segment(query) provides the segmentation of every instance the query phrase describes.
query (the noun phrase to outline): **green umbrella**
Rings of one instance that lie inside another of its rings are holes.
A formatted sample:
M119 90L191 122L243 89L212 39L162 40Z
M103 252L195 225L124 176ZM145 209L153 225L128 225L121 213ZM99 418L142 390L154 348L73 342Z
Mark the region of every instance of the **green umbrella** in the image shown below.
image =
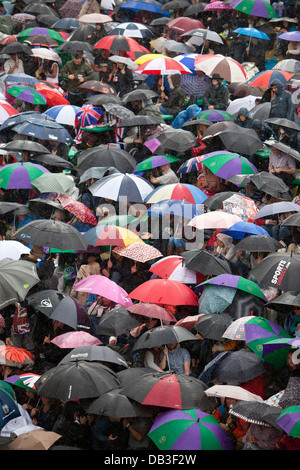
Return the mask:
M245 157L238 154L226 151L219 150L217 151L211 152L203 156L202 160L202 164L209 169L212 173L221 178L226 180L231 177L235 175L245 175L250 174L252 175L258 172L257 168Z
M61 35L56 31L48 28L35 27L33 28L28 28L23 31L17 35L17 37L18 41L22 43L22 42L26 41L29 37L34 36L40 35L47 36L52 39L56 41L57 43L61 45L65 42Z
M50 172L46 168L40 165L29 162L18 162L16 163L8 164L3 167L0 171L0 187L8 190L11 189L32 189L32 181L37 178L44 174Z
M161 413L156 417L148 435L155 444L159 450L234 450L234 445L229 435L220 425L215 417L198 409L189 409L187 410L173 410Z
M264 18L277 18L278 16L275 10L267 0L235 0L231 3L231 7L235 10L242 12L246 14Z
M292 338L281 326L270 321L263 317L257 316L247 321L244 326L246 345L263 360L273 365L277 369L282 369L286 364L286 354L283 353L282 348L276 348L276 347L269 349L268 354L264 351L264 347L270 345L271 341L287 338L287 339L292 340Z
M74 180L68 176L63 173L52 173L48 172L47 174L44 174L32 181L32 185L37 188L40 193L56 192L61 194L66 192L69 189L75 185Z
M26 102L33 104L43 105L47 104L47 101L45 97L40 93L35 90L29 86L15 85L17 86L11 86L5 91L11 95Z
M148 158L137 165L134 170L134 173L143 172L147 170L150 170L166 164L171 164L171 163L179 161L180 159L176 157L168 155L163 155L161 156L155 155Z
M260 298L265 301L266 299L258 285L254 282L241 276L229 274L222 274L210 279L209 279L196 286L200 291L202 286L207 284L211 284L219 286L230 287L236 289L238 289L255 296Z
M276 424L278 424L283 430L285 432L291 437L300 438L300 406L290 406L284 409L276 420Z
M210 109L212 110L208 110L200 112L197 116L197 120L202 119L209 120L207 121L214 122L218 122L229 121L234 120L234 116L229 113L228 112L216 109Z

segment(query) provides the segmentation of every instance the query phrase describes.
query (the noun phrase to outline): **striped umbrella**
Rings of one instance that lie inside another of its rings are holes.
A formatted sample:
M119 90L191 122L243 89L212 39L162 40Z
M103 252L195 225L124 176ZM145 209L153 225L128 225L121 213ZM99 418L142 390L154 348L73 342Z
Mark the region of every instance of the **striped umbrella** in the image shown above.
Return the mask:
M0 100L0 122L1 124L5 122L7 118L13 115L19 114L17 110L7 102L3 100Z
M116 35L120 34L120 35L129 37L134 38L140 38L151 37L153 36L153 32L145 25L140 23L130 22L125 22L127 23L123 23L119 24L111 30L108 34L109 35Z
M148 434L150 438L160 450L234 450L234 445L228 433L221 427L216 418L212 415L204 412L199 409L187 409L185 410L171 410L160 414L156 418Z
M195 61L196 57L200 54L192 53L185 53L187 54L182 54L175 57L174 56L174 60L175 60L182 64L186 67L193 72L195 71Z
M205 55L198 56L195 60L195 70L201 70L210 76L217 73L225 80L228 82L246 82L247 76L245 71L241 64L233 59L232 58L217 54L203 54Z
M32 181L37 178L44 174L50 172L46 168L40 165L29 162L18 162L16 163L8 164L3 167L0 171L0 187L6 189L32 189Z
M176 256L168 256L161 259L153 264L149 270L151 273L155 274L161 278L177 281L186 284L197 284L201 282L204 278L202 274L198 272L186 267L183 257L174 255Z
M39 27L36 27L32 28L28 28L23 31L17 35L17 38L19 42L23 42L27 40L29 38L33 36L47 36L52 39L56 41L58 44L62 44L65 42L61 35L56 31L51 29Z
M183 74L192 73L188 68L174 59L166 57L161 57L159 58L155 58L145 62L135 69L135 73L147 74L154 75L162 75Z
M234 119L234 116L227 112L216 109L211 109L213 110L208 110L200 112L197 116L197 119L205 119L211 122L216 122L229 121Z
M269 88L272 81L276 79L276 80L280 80L284 85L292 78L294 74L287 72L284 71L271 69L272 70L268 70L260 72L255 75L246 82L248 85L253 86L258 86L262 87Z
M69 105L59 105L52 107L45 111L45 115L50 117L60 124L75 127L75 119L76 115L81 108L79 106Z
M238 154L225 151L217 151L209 153L203 156L202 164L211 171L215 175L226 180L234 175L241 174L251 174L258 173L258 171L254 165L245 157L241 156Z
M171 164L171 163L179 161L180 159L176 157L168 155L163 155L161 156L155 155L150 157L138 164L135 168L133 172L135 173L142 172L167 164Z
M126 247L134 243L144 243L142 239L135 232L124 227L113 225L106 226L102 226L102 230L99 234L95 243L95 246L113 246Z
M102 49L109 50L111 53L120 55L120 51L125 52L127 56L134 60L140 55L150 53L147 49L141 45L133 38L120 35L110 35L104 37L94 45L94 49Z
M38 92L29 86L23 86L17 85L19 86L9 86L6 91L9 94L16 98L17 98L29 103L34 104L44 105L48 103L46 99L42 93Z
M300 438L300 406L289 406L283 410L276 421L276 422L283 430L287 434L292 437L296 438Z
M275 10L270 3L266 0L233 0L230 5L233 9L244 13L249 15L254 16L265 18L277 18L278 16Z
M208 198L200 189L195 186L190 184L175 183L173 184L167 184L162 186L155 189L145 198L145 202L152 204L160 202L169 199L179 200L187 202L194 204L201 204Z

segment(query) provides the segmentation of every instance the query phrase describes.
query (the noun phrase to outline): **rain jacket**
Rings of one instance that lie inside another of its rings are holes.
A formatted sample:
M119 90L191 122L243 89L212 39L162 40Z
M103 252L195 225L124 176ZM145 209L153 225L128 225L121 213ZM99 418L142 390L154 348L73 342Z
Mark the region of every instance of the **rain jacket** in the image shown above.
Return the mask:
M222 110L226 110L228 103L229 92L227 86L223 85L221 81L219 81L219 83L217 87L210 85L206 90L205 94L203 98L203 103L206 108L208 108L208 106L213 105L215 109Z
M183 124L189 121L194 118L195 118L196 115L200 113L202 109L198 105L194 104L189 106L184 110L179 113L174 120L172 124L172 127L177 129L181 128Z
M85 81L92 80L93 78L93 72L91 68L83 61L78 65L74 65L73 59L65 64L61 71L60 75L61 79L67 79L69 75L74 74L75 80L68 80L68 91L72 93L82 93L82 90L78 89L78 86L81 84L76 78L78 75L82 75Z
M270 111L269 118L285 118L289 120L294 121L295 108L292 100L292 96L290 92L286 91L283 83L280 80L276 79L271 82L270 87L276 86L278 90L275 97L271 101L271 107Z
M243 107L238 111L238 113L235 119L234 118L234 123L244 128L251 129L253 128L253 120L250 116L250 114L247 108ZM239 117L242 115L245 116L247 119L245 121L241 121Z

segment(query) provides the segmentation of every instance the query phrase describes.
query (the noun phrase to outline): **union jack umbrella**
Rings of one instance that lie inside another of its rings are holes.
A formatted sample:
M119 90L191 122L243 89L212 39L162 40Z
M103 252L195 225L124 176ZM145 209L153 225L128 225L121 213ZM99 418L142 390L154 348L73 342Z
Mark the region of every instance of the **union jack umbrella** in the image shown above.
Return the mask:
M84 127L89 125L93 125L97 124L100 118L104 111L100 108L90 104L82 106L76 114L75 119L75 126L76 128L80 127Z
M25 374L18 375L14 375L4 380L4 381L9 383L12 385L16 385L22 388L24 388L32 391L32 390L36 391L35 384L35 383L40 377L40 375L32 373L23 373Z

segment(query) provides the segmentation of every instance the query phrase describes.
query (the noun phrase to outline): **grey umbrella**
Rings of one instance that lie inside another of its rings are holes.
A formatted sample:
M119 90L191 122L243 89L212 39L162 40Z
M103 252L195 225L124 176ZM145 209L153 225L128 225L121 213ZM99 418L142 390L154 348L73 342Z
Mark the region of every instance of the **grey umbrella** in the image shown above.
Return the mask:
M128 118L133 117L136 115L132 111L125 107L117 103L103 103L103 107L108 113L121 119L125 119Z
M127 104L128 103L132 101L141 100L146 100L157 97L158 95L157 93L151 90L142 88L136 88L136 89L124 95L122 99L123 103Z
M269 119L265 119L265 121L266 123L275 125L281 127L283 127L299 131L300 129L298 124L297 123L284 118L267 118Z
M270 117L269 116L271 107L271 103L269 102L264 102L266 103L262 103L254 107L251 111L251 117L254 119L258 119L262 121L263 121Z
M73 54L77 52L77 51L81 51L92 52L93 50L92 46L87 42L80 41L71 40L73 41L68 41L59 46L58 50L62 53L66 54L68 53Z
M70 296L65 296L58 304L54 309L51 314L49 318L52 320L61 322L69 326L76 331L81 331L90 332L91 325L90 322L90 318L84 306L76 299Z
M92 104L97 106L106 104L107 103L113 103L122 105L123 103L120 97L112 94L97 94L87 98L86 102L89 104Z
M153 416L153 412L150 411L149 407L140 404L132 400L131 400L122 393L122 389L115 389L110 391L103 394L103 395L92 402L87 409L87 413L98 415L110 416L116 418L145 417L149 417Z
M41 153L39 154L49 153L49 150L41 144L38 143L33 141L20 139L21 140L16 140L9 142L2 147L2 149L9 151L23 152L24 151L32 153Z
M84 173L88 169L92 167L109 167L113 166L122 173L131 173L137 164L136 160L132 157L130 153L124 150L115 147L111 147L108 145L99 145L99 146L89 149L82 151L79 155L77 161L77 169L80 175Z
M61 364L69 362L75 362L80 360L91 361L96 361L110 363L115 364L123 368L127 368L129 367L125 359L118 353L109 347L104 345L90 345L88 346L79 346L73 349L61 360Z
M194 327L201 336L206 339L211 339L217 341L224 341L223 334L233 321L233 317L226 313L215 313L211 314L206 314L201 317L198 322Z
M220 382L231 383L244 383L266 372L266 364L260 357L253 352L245 349L242 349L237 351L231 352L220 361L214 370L213 374L213 378Z
M82 174L80 178L79 183L82 183L87 181L92 178L96 179L100 179L109 174L119 173L119 171L114 167L93 167L89 168Z
M252 129L241 128L241 127L235 124L233 124L225 130L219 133L219 136L228 151L234 152L238 153L242 155L251 156L263 147L263 142L259 138L256 132Z
M40 281L35 263L24 260L14 260L7 258L0 260L0 310L9 305L15 302L22 302L26 297L31 288L36 285Z
M233 404L229 412L230 414L250 423L257 424L269 427L272 426L268 422L263 419L263 415L273 407L265 403L246 401L240 400Z
M18 203L14 203L10 202L0 201L0 214L4 214L11 211L15 211L14 210L19 208L20 206L20 204Z
M155 137L160 143L159 149L172 150L176 151L179 153L183 153L185 152L194 146L196 146L198 142L195 135L191 132L183 129L175 129L172 128L165 130L159 135ZM155 152L156 153L160 151L157 148Z
M273 238L267 235L251 235L246 237L242 240L236 245L236 249L245 251L254 252L273 252L281 249L283 245Z
M162 122L153 116L144 115L140 115L138 116L128 117L122 120L122 122L117 126L119 127L123 127L142 126L147 126L158 125Z
M119 307L111 310L101 317L98 324L96 332L99 335L111 335L118 336L122 334L130 331L130 330L142 325L143 318L130 313L125 307Z
M197 337L189 331L179 326L160 326L152 329L142 334L137 340L133 348L133 352L142 349L151 349L152 347L164 345L171 343L179 343L185 341L193 341L197 340Z
M300 161L300 153L293 148L279 141L273 141L269 140L264 142L267 146L271 148L273 147L291 156L298 161Z

